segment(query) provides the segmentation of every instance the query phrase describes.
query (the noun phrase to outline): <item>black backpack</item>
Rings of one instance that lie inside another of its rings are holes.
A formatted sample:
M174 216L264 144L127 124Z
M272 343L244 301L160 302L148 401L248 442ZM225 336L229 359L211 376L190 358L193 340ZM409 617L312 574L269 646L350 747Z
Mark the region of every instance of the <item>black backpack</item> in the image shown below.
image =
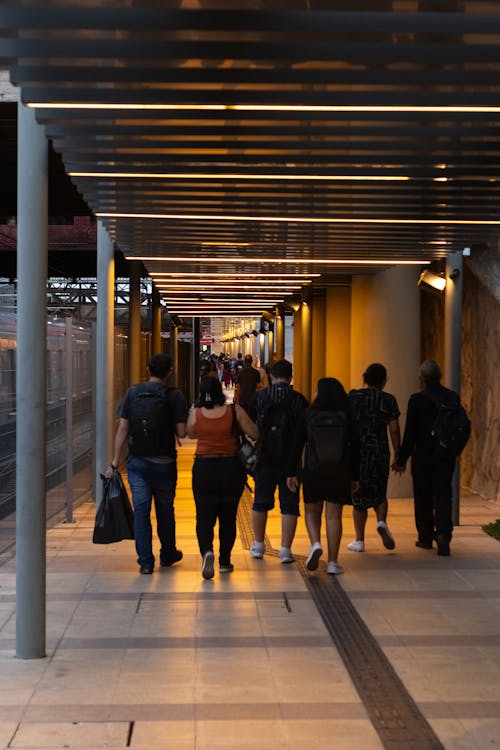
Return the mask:
M145 457L172 455L173 427L173 417L168 398L168 392L173 389L154 382L147 382L134 386L131 394L128 415L128 446L132 455Z
M259 438L257 444L257 465L282 464L288 463L293 432L291 426L291 411L292 391L282 402L276 402L270 399L269 395L265 396L262 412L262 416L259 422Z
M471 429L471 422L462 404L458 401L447 401L428 391L422 392L433 401L437 408L437 413L431 429L431 435L434 445L434 454L439 457L448 458L458 457L469 440Z
M342 461L346 442L347 418L345 412L309 409L306 419L307 436L306 467L312 471L324 472L332 469Z

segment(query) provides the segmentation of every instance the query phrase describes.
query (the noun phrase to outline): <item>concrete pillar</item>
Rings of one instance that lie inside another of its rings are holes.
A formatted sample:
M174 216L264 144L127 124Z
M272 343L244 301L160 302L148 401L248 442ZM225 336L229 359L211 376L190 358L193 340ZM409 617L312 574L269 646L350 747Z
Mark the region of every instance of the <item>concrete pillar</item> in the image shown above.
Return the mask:
M113 449L115 417L115 409L113 388L114 378L114 329L115 271L113 243L102 222L98 220L97 227L97 332L96 353L96 412L95 416L96 430L96 485L98 492L95 503L100 504L102 483L100 475L112 457Z
M325 342L325 376L337 378L348 392L351 387L351 287L331 287L326 289L326 298L325 323L326 327Z
M18 109L18 144L17 301L16 438L16 656L25 659L45 657L46 617L45 609L46 593L45 490L46 458L46 382L47 300L48 206L48 146L44 130L36 121L34 110L25 108L20 102Z
M275 342L274 327L274 323L269 323L268 330L268 361L271 362L274 358L275 348L274 344Z
M285 355L284 325L284 311L281 306L277 306L275 312L276 352L276 359L283 359Z
M129 364L129 385L133 385L141 380L141 341L140 337L141 329L141 292L140 288L142 263L139 261L129 261L129 337L128 342Z
M266 362L266 335L263 333L259 333L259 351L260 365L263 366Z
M445 314L445 338L444 384L460 394L461 388L461 350L462 306L462 285L463 257L461 251L447 256L446 265ZM453 493L452 498L452 513L454 525L458 525L460 520L460 463L457 459L452 484Z
M370 363L377 362L384 364L388 372L388 382L385 389L396 397L401 413L401 428L404 429L409 394L418 390L418 367L420 363L420 294L417 286L418 269L398 266L372 276L355 276L352 281L351 328L351 386L357 388L363 385L362 374ZM412 487L410 473L408 469L402 478L391 475L388 491L391 497L412 497Z
M172 371L173 385L178 386L179 375L178 358L178 327L171 322L170 335L171 347L172 367Z
M294 388L302 393L302 370L301 366L302 358L302 304L298 311L294 312L293 319L293 374L294 372L293 379Z
M152 349L152 355L162 352L161 337L161 312L160 295L153 283L152 291L151 310L152 332L152 339L151 343Z
M199 390L200 366L200 359L199 355L200 351L200 318L198 317L192 319L192 336L191 359L191 377L190 381L191 401L192 403L197 402Z
M312 304L312 298L306 297L302 302L301 325L301 343L302 347L300 360L301 370L301 391L308 401L311 397L312 383L311 379L312 355L312 317L313 313Z
M317 383L319 379L325 376L326 372L325 346L326 340L326 299L323 297L315 297L312 304L312 341L311 374L311 396L313 396L317 389Z

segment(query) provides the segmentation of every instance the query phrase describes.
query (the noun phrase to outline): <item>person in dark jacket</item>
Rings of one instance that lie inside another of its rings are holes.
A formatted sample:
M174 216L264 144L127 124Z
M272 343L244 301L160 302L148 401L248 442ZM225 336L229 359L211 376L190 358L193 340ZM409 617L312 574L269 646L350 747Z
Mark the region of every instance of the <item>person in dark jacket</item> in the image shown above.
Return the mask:
M291 455L287 483L291 491L298 492L299 480L292 468L299 462L305 445L305 459L303 473L303 491L305 510L305 520L312 547L306 562L307 570L316 570L323 551L321 544L321 524L323 508L325 504L326 528L328 551L327 572L332 575L343 573L343 568L338 562L338 554L342 533L342 513L344 505L352 505L352 493L358 490L359 486L360 452L358 426L352 416L349 399L341 383L335 378L328 377L318 380L317 396L299 422ZM340 412L345 416L345 427L343 437L343 447L340 461L335 464L330 463L327 468L320 471L309 468L308 453L308 422L315 411Z
M441 401L447 403L461 403L457 393L444 387L441 383L441 369L434 360L426 360L420 365L419 376L422 387L420 392L412 394L409 400L404 435L396 463L392 467L395 472L403 472L410 455L413 484L415 522L418 535L416 546L425 549L432 549L433 541L437 541L437 554L446 556L450 555L450 543L453 531L452 512L452 480L456 458L437 454L431 432L438 409L437 403Z

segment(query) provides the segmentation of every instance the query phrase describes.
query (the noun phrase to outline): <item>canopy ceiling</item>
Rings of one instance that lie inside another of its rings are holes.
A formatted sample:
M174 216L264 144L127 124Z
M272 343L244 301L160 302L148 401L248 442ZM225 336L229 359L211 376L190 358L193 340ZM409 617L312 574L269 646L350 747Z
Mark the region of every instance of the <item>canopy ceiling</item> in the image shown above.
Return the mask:
M125 256L141 259L160 287L158 273L166 274L170 291L163 294L173 312L190 312L186 303L174 302L176 280L193 278L197 298L233 296L250 310L283 297L283 291L254 303L240 280L216 296L217 275L248 274L245 286L270 289L266 274L316 274L314 286L346 282L353 273L372 273L401 262L425 263L463 249L497 241L500 171L500 4L495 2L350 0L302 0L139 2L44 2L11 2L0 7L0 62L10 67L12 82L21 87L22 101L36 108L36 115L89 207L98 215ZM222 310L222 303L213 301L206 309ZM213 288L203 292L200 277ZM178 287L176 300L186 293Z

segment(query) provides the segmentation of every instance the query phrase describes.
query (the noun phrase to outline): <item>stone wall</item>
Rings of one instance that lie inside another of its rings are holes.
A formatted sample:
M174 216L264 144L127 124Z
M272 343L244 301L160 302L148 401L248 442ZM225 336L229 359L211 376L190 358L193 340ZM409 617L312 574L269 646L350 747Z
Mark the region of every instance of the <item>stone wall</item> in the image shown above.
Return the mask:
M472 420L472 437L462 456L461 467L461 482L484 497L500 500L500 302L492 287L496 275L489 276L488 289L483 282L481 258L476 257L473 263L467 260L464 269L462 335L462 399ZM487 262L489 266L494 263L497 276L500 268L500 258L497 253L496 264L488 252Z

